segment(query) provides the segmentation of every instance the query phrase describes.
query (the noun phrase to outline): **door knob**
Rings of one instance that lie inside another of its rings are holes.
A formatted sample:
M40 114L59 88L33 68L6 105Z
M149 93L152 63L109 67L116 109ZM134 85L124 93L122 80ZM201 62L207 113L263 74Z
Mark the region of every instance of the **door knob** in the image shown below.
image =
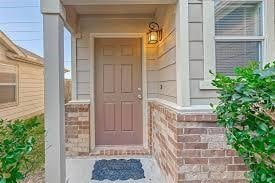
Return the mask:
M142 95L138 95L137 98L141 100L142 99Z

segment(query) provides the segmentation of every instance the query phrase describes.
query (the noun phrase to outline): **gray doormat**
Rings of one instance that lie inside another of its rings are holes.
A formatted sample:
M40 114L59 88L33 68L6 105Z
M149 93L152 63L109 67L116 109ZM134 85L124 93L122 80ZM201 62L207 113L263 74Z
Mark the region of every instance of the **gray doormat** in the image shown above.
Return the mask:
M94 169L92 173L92 180L97 180L102 181L106 179L109 180L113 181L118 180L127 180L131 179L136 180L145 178L143 169L140 160L134 159L127 160L123 159L115 160L117 159L113 159L111 160L100 160L95 162Z

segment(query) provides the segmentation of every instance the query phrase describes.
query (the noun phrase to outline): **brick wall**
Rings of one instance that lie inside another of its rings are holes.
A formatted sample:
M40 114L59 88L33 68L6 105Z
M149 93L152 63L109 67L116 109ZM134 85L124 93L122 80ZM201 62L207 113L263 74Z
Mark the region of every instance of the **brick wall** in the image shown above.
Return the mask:
M87 156L89 155L90 147L90 104L73 103L69 103L65 105L65 139L66 155L69 156Z
M182 134L177 131L176 124L177 124L176 117L176 113L160 105L156 105L155 103L150 103L150 113L152 125L152 156L156 159L159 166L166 178L166 182L173 183L171 182L176 182L178 174L178 164L181 159L177 157L177 149L180 147L177 147L177 134Z
M158 163L162 172L166 178L166 182L194 183L209 182L228 182L233 183L246 182L244 175L246 168L241 158L238 157L234 151L227 147L224 133L224 129L216 126L216 117L212 114L204 114L200 113L196 114L192 113L186 114L181 114L174 110L168 108L157 102L149 102L152 125L152 146L152 154Z

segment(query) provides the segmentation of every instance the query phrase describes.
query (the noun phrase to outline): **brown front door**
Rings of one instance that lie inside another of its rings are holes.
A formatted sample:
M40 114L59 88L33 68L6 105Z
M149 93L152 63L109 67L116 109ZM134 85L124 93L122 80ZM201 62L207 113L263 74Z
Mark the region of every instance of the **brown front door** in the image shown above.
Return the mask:
M142 91L141 62L141 39L112 38L114 39L104 38L95 40L95 68L96 114L96 145L135 145L142 144L142 139L143 135L142 130L142 101L141 97Z

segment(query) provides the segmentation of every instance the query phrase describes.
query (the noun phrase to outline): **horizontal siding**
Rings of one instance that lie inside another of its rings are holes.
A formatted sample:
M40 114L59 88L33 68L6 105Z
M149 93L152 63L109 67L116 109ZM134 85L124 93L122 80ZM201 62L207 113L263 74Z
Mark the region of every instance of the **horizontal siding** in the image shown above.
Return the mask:
M89 57L90 53L89 48L89 34L83 34L81 39L77 39L77 55L76 59L77 59L76 67L77 75L76 74L77 80L77 84L76 88L77 92L77 97L79 100L83 100L90 99L90 62Z
M163 41L157 45L146 45L146 66L148 98L159 98L173 102L176 102L177 93L176 80L176 44L175 21L175 4L170 6L162 7L156 15L158 22L163 25L164 35ZM148 21L144 19L142 20L134 19L136 20L101 20L90 18L82 18L80 20L80 29L82 33L82 37L77 40L77 61L76 65L77 75L77 98L81 100L90 98L90 72L89 53L90 55L89 46L89 33L94 32L103 32L101 33L109 32L113 33L114 32L118 33L123 32L130 32L134 33L147 32Z
M158 68L157 51L157 47L154 45L147 45L146 48L146 56L147 82L147 97L150 98L158 98L159 92L159 73Z
M42 67L29 64L20 62L16 62L18 65L19 80L18 91L19 89L18 101L18 105L6 108L4 108L0 109L0 118L5 119L11 120L21 118L26 116L30 116L32 114L36 114L42 112L44 109L44 68ZM14 61L9 60L10 62L15 63ZM7 57L6 60L8 60L9 59Z
M189 53L190 62L189 66L190 72L190 89L191 105L208 105L217 101L217 96L216 91L212 90L200 90L199 83L200 81L204 80L204 58L203 35L203 14L202 1L196 0L189 0Z
M175 5L171 5L167 7L159 10L156 14L156 18L158 23L160 23L163 28L163 39L158 45L158 52L157 57L158 61L159 83L158 91L159 95L158 98L169 101L175 103L177 102L177 93L176 70L176 42L175 19Z

